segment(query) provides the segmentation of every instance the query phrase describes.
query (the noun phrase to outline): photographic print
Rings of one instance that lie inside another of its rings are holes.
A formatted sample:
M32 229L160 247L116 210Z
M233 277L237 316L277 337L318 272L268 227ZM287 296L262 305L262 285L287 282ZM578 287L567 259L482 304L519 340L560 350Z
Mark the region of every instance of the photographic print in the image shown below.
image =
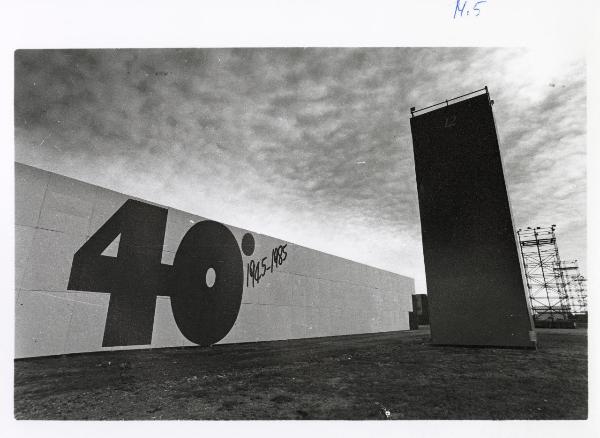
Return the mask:
M533 420L587 419L586 66L584 54L539 48L467 47L246 47L242 48L83 49L19 49L14 54L15 202L15 310L14 417L20 420L430 420L438 419Z

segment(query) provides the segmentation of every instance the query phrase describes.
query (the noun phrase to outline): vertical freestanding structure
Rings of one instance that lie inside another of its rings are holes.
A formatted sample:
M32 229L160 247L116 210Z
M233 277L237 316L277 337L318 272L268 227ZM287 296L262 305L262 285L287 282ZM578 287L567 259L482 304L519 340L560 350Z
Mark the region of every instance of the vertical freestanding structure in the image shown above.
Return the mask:
M570 305L570 300L566 286L565 272L560 268L562 264L560 259L555 232L555 224L547 228L540 227L521 229L517 231L529 294L530 306L534 319L539 320L547 319L554 320L566 320L571 312Z
M426 275L429 301L431 335L433 344L518 347L535 348L536 343L531 315L527 304L524 280L503 172L491 101L486 88L421 110L411 109L411 123Z
M561 261L560 266L555 268L561 272L565 283L565 288L569 301L570 310L573 315L582 315L587 313L587 294L585 284L586 278L580 273L577 260L570 260L568 261Z
M580 274L577 260L572 260L564 261L564 260L554 269L559 272L564 283L565 292L568 298L569 304L569 310L571 315L579 315L587 313L587 298L585 288L585 278Z

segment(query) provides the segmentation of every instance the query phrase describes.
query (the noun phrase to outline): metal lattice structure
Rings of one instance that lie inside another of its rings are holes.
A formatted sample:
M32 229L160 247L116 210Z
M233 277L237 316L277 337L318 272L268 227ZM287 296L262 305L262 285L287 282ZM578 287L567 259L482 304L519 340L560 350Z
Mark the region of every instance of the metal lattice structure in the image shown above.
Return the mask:
M535 319L567 319L571 313L571 305L564 276L564 270L560 269L561 265L555 233L555 224L549 228L531 227L517 231L529 294L530 306Z
M584 276L580 274L577 260L573 260L571 261L562 261L559 266L555 268L561 272L561 277L564 281L564 287L568 297L571 311L574 314L587 314L587 297L586 280Z

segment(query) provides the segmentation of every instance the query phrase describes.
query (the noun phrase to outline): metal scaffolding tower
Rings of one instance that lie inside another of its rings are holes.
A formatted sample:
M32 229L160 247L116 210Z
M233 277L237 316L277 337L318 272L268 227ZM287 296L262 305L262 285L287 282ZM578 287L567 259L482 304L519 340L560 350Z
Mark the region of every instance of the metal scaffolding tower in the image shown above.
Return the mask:
M564 276L566 271L560 269L561 265L555 234L555 224L549 228L531 227L517 231L529 294L529 298L532 312L535 319L549 319L553 320L562 319L567 319L571 312L571 307Z
M587 297L586 280L584 276L580 274L577 260L573 260L571 261L562 261L559 266L555 268L561 272L565 290L569 299L569 303L572 314L587 314Z

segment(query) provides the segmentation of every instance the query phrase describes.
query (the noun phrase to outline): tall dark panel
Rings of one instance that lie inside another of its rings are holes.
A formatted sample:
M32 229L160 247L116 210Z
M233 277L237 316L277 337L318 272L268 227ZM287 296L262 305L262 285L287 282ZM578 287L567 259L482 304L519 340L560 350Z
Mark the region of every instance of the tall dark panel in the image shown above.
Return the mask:
M413 296L413 308L417 314L418 322L419 325L429 325L429 315L428 298L426 294L417 294Z
M536 347L532 321L527 305L525 288L504 177L495 125L488 92L411 118L411 122L429 304L429 312L432 343L439 344L522 347Z

